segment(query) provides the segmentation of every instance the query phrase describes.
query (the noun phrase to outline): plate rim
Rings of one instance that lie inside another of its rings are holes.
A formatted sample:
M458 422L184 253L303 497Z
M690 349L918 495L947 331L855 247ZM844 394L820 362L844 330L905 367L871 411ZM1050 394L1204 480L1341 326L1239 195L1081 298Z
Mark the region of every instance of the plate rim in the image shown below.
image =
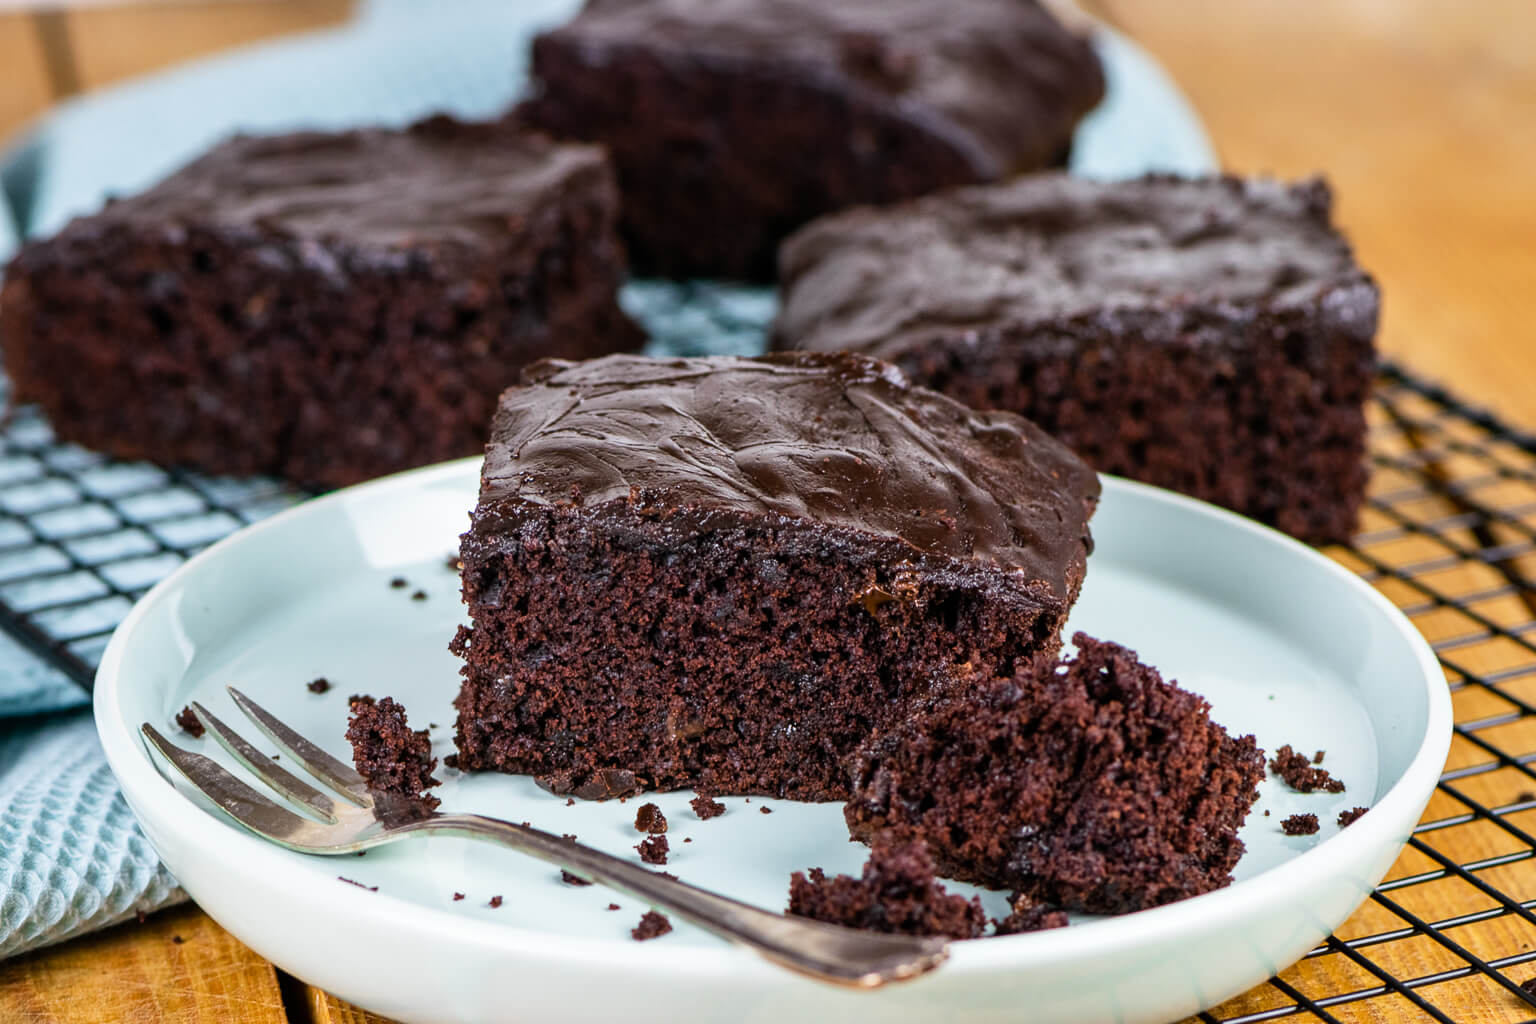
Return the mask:
M1360 860L1384 845L1403 846L1440 776L1453 732L1450 694L1432 649L1408 619L1377 590L1326 555L1258 523L1190 497L1103 474L1105 492L1181 508L1184 514L1214 519L1251 535L1255 543L1281 545L1380 611L1414 654L1426 707L1425 724L1415 754L1396 781L1371 805L1372 813L1289 860L1216 891L1140 912L1079 923L1071 928L957 943L945 973L985 973L1006 967L1044 967L1168 939L1192 928L1208 929L1255 912L1272 898L1266 892L1294 890L1332 875L1329 862ZM385 499L393 492L428 487L457 479L478 480L479 456L400 473L312 499L242 529L205 549L142 596L114 633L97 672L93 706L97 729L108 761L137 818L145 806L157 821L207 843L202 855L244 863L257 859L247 870L281 869L298 855L232 826L207 829L209 814L184 795L161 771L122 709L124 659L140 622L195 574L267 532L287 529L339 506ZM352 891L310 871L299 871L286 884L303 887L295 897L396 926L406 912L417 940L473 945L496 957L585 958L616 968L673 973L691 978L756 969L778 971L747 951L728 944L673 946L546 932L511 922L482 921L384 892ZM1375 878L1360 893L1362 902L1380 878Z

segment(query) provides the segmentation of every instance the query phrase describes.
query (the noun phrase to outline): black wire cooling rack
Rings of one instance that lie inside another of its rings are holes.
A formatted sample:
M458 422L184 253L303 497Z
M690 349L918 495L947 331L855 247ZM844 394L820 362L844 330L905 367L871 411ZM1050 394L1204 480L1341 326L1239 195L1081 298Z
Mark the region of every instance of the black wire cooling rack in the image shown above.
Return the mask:
M1372 483L1357 538L1328 552L1382 590L1424 631L1442 661L1455 706L1455 734L1446 771L1420 825L1388 877L1336 935L1266 984L1199 1016L1201 1021L1243 1024L1272 1020L1333 1022L1426 1020L1468 1022L1536 1021L1536 1004L1518 986L1536 971L1536 441L1397 367L1385 367L1371 406ZM110 632L139 595L207 544L306 497L271 481L228 480L112 460L55 440L41 415L22 406L0 432L0 627L87 688ZM734 326L740 349L750 349L762 302L749 293L663 295L663 303ZM679 339L691 334L686 318L671 325Z

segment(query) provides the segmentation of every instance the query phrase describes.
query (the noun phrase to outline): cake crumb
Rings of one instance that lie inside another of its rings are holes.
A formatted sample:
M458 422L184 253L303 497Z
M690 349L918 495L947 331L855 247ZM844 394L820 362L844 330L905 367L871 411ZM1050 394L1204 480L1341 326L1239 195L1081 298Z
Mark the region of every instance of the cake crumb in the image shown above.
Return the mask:
M452 895L452 900L455 902L461 901L465 899L465 894L461 892L454 892Z
M760 812L763 814L769 814L773 813L773 809L766 805L760 807Z
M388 696L378 700L364 695L356 695L349 699L350 720L345 734L353 749L354 765L374 793L398 797L409 802L417 810L430 813L441 801L425 791L441 784L432 774L438 759L430 753L431 742L426 730L410 731L404 707Z
M1319 748L1315 753L1312 759L1312 765L1319 765L1323 762L1325 755L1325 751Z
M339 880L371 892L378 892L378 886L369 886L355 880L342 876L337 876Z
M943 935L958 939L980 937L987 921L979 900L949 893L936 879L933 861L924 842L901 843L877 839L859 878L841 874L830 879L820 867L791 875L788 914L868 931L915 935Z
M1368 808L1360 806L1340 812L1337 819L1338 827L1343 828L1352 824L1367 812Z
M1281 825L1282 830L1286 835L1295 836L1315 835L1319 830L1319 823L1316 814L1308 813L1293 814L1282 820Z
M1340 793L1346 791L1343 782L1332 777L1327 770L1313 766L1305 755L1297 752L1287 743L1281 747L1270 761L1268 766L1295 792L1308 793L1320 790L1329 793Z
M185 940L181 935L177 934L172 936L172 940L173 944L179 945L184 944Z
M502 907L503 899L501 895L493 895L488 902L488 906L493 909L496 909Z
M323 694L329 691L333 686L326 677L318 677L307 684L307 688L311 693L318 694Z
M651 835L635 847L644 863L656 865L666 865L669 846L666 837L661 835Z
M576 802L573 797L567 797L565 804L566 807L574 806Z
M994 922L995 928L994 934L998 936L1018 934L1066 927L1069 923L1066 913L1058 908L1045 904L1032 903L1021 893L1014 893L1010 900L1012 909L1008 916Z
M562 882L569 885L576 886L589 886L594 883L586 879L572 873L562 868L560 872Z
M1268 809L1264 809L1263 812L1263 816L1267 816L1266 817L1270 816L1270 812Z
M666 833L668 826L667 819L657 804L653 803L645 803L638 809L634 824L635 830L653 835L660 835Z
M691 837L684 837L682 841L684 843L691 843L692 840Z
M690 801L690 807L701 820L707 820L724 814L726 810L725 805L707 794L701 793Z
M408 581L403 577L397 577L390 579L389 586L393 589L402 589L408 586Z
M609 903L606 909L611 912L612 911L616 911L621 909L620 905L616 903Z
M411 600L419 602L427 600L428 595L424 590L418 589L411 594Z
M666 916L653 910L648 910L642 916L639 923L631 932L632 938L637 941L646 941L666 934L672 930L672 926Z
M174 720L183 731L194 738L201 738L205 732L204 725L197 719L189 704L174 716Z

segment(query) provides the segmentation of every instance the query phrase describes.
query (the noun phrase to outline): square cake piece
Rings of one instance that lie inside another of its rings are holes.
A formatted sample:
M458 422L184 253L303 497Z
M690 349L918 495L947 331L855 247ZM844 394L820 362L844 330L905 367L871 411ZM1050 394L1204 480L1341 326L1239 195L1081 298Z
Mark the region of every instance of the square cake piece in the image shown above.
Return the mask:
M465 661L457 721L458 767L532 774L553 791L591 797L682 787L823 801L849 796L849 756L872 732L896 724L919 703L1053 658L1084 573L1098 478L1063 446L1012 413L978 412L907 382L887 364L852 355L787 354L756 359L701 358L655 361L619 355L583 363L545 362L502 396L487 451L479 499L460 549L470 622L453 645Z
M1102 472L1120 474L1218 503L1312 542L1344 541L1353 530L1366 479L1364 410L1374 371L1379 295L1331 220L1331 193L1320 180L1290 185L1265 180L1148 178L1105 185L1050 173L1003 185L964 188L883 209L863 208L822 219L793 236L782 249L782 309L774 331L777 348L862 351L895 363L913 379L975 407L1014 410L1044 427Z
M232 474L276 474L307 485L333 486L481 450L497 396L528 362L551 355L579 357L635 348L642 337L615 302L625 265L616 233L617 196L611 171L597 147L556 143L505 124L468 124L437 117L405 130L233 138L148 191L72 222L56 236L24 245L8 268L0 301L0 344L19 400L39 403L60 438L115 455Z
M953 185L994 180L1063 162L1076 123L1104 95L1103 71L1091 47L1033 0L590 0L574 20L535 39L532 58L533 94L519 111L530 123L559 137L602 142L613 157L624 199L623 230L637 274L772 280L777 242L814 216L859 203L891 202Z

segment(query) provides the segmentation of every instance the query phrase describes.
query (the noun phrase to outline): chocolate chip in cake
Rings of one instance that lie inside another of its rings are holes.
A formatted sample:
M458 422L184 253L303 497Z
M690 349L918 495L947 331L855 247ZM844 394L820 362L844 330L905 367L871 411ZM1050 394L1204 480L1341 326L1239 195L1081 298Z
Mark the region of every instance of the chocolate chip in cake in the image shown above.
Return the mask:
M639 923L631 932L632 938L638 941L646 941L663 935L671 931L672 927L666 916L653 910L648 910L643 915Z
M634 824L637 831L657 835L666 833L668 826L667 820L658 805L654 803L645 803L638 809Z
M639 853L642 861L649 864L660 865L666 864L669 847L668 841L664 835L651 835L635 847Z
M323 694L329 691L333 686L326 677L318 677L307 684L307 688L311 693L318 694Z
M1315 835L1319 830L1319 823L1316 814L1308 813L1291 814L1281 822L1282 831L1289 836L1296 836Z
M193 738L199 738L204 735L205 730L202 724L196 717L189 704L176 714L174 720L181 729Z
M1329 793L1340 793L1346 791L1343 782L1332 777L1327 770L1314 766L1305 755L1297 752L1287 743L1281 747L1270 760L1269 767L1291 788L1297 792L1308 793L1320 790Z

